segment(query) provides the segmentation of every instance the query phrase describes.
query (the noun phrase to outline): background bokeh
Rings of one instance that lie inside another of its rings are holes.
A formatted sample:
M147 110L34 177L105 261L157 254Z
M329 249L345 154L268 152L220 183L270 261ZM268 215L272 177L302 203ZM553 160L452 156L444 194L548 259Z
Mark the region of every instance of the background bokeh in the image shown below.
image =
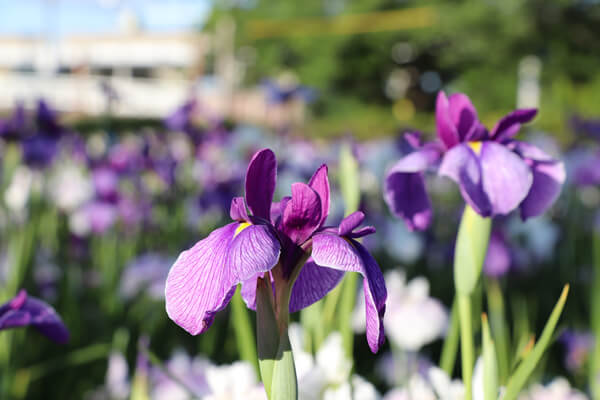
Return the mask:
M503 250L502 273L488 273L484 288L501 291L511 354L517 359L531 337L539 334L564 284L571 283L571 292L555 343L532 379L543 383L560 374L581 391L590 389L589 365L594 329L590 318L594 268L600 261L600 242L597 238L600 173L600 2L593 0L487 0L307 0L301 1L117 0L0 0L0 302L5 303L21 288L53 305L72 333L68 345L55 345L31 329L0 332L0 398L129 399L137 384L146 387L151 398L192 398L170 374L204 394L207 379L198 363L227 364L246 357L238 318L254 323L254 315L239 302L220 314L209 332L193 338L167 318L164 308L164 279L176 256L228 220L230 199L243 193L244 172L251 155L260 148L272 147L280 163L276 198L289 194L290 183L307 180L318 165L328 162L333 193L329 223L337 223L348 208L359 207L379 232L364 241L385 272L399 271L408 278L426 277L430 296L440 301L446 314L453 302L452 251L463 202L457 188L442 177L429 181L435 212L433 227L422 233L409 232L402 221L392 218L381 196L385 170L409 150L402 134L416 130L433 139L435 133L434 108L437 91L468 93L487 127L515 108L539 107L538 117L519 134L565 162L569 176L558 201L547 214L523 223L515 214L494 221L494 231ZM403 360L389 361L394 342L379 355L370 354L363 334L357 331L353 346L354 371L372 383L383 394L403 379L408 369L439 360L442 342L436 337L416 349L395 351ZM315 353L326 332L315 333L314 312L292 317L303 324ZM359 185L360 197L353 203L348 175ZM339 307L335 299L318 307Z

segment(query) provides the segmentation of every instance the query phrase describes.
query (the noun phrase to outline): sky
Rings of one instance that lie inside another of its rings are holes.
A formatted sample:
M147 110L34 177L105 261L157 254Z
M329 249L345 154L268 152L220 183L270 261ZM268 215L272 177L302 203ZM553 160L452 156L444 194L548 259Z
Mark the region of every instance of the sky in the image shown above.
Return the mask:
M0 36L7 36L36 35L51 31L55 35L61 35L79 33L106 33L118 30L118 21L124 10L128 10L134 14L143 28L152 31L181 31L200 26L210 12L210 0L0 0Z

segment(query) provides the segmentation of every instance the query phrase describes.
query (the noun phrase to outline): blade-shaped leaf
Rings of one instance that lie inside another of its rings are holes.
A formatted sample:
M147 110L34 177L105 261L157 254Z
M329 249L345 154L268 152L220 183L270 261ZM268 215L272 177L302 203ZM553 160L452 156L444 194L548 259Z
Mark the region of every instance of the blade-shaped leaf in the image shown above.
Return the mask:
M482 318L482 335L483 351L484 373L484 400L497 400L498 394L498 375L497 360L494 341L492 339L488 322L487 315L483 313Z
M564 288L559 299L556 304L545 326L540 338L531 351L524 359L510 379L507 386L504 400L511 400L516 399L519 393L524 386L527 380L537 365L551 341L553 334L566 301L569 289L568 283Z

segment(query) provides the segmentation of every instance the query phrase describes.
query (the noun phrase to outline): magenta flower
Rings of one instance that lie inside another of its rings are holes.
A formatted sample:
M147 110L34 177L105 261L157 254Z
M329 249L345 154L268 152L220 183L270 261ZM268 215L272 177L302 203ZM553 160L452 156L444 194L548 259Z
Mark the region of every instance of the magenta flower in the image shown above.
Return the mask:
M28 296L25 290L21 290L14 298L4 305L0 306L0 330L12 328L28 326L30 325L34 327L41 333L50 339L61 344L66 343L69 339L69 332L60 317L52 307L43 301L33 297Z
M357 228L365 218L359 211L345 218L338 227L324 227L329 211L330 195L326 164L317 169L308 184L293 183L291 197L284 197L280 202L272 203L276 182L277 162L272 150L265 149L256 153L248 166L245 185L246 196L234 198L231 203L230 217L235 221L214 231L208 236L180 255L170 270L166 284L166 309L170 318L193 335L207 331L217 313L228 304L238 284L242 283L242 295L248 307L255 308L257 279L270 279L275 291L290 289L289 312L297 311L319 300L337 285L345 271L359 272L364 278L364 293L367 305L367 337L370 348L375 353L384 342L382 322L387 294L382 274L376 262L368 252L356 239L374 232L372 227Z
M521 217L525 219L542 214L557 198L565 178L565 172L563 163L553 159L537 147L514 139L522 124L531 121L538 111L534 109L518 109L503 117L490 132L479 122L476 111L466 94L456 93L447 98L441 91L437 97L436 114L438 141L422 145L414 134L406 137L415 150L400 160L388 171L385 182L385 199L393 214L405 220L409 228L423 230L430 225L432 214L430 201L425 189L423 173L433 166L438 166L440 175L449 177L457 183L466 202L483 217L508 214L516 208L520 209Z

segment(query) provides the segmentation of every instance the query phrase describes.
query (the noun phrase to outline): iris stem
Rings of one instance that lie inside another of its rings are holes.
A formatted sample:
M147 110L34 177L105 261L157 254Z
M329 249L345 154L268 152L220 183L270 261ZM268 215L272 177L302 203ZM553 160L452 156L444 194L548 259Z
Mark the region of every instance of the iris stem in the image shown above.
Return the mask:
M600 253L600 232L593 232L593 254L594 278L591 299L591 327L595 337L600 338ZM590 367L589 370L589 382L593 397L597 399L600 395L600 384L599 380L600 364L600 343L597 339L594 344Z
M461 349L462 373L465 390L465 400L472 400L472 377L474 362L474 352L471 299L469 295L459 293L457 301L459 314L460 327Z
M465 386L465 400L472 400L472 378L474 361L473 326L472 314L473 300L473 295L477 293L477 289L480 282L481 273L488 247L491 229L491 218L483 217L467 204L462 216L457 236L454 258L454 280L456 292L459 316L463 381Z
M440 359L440 368L446 372L448 376L452 376L457 355L460 335L460 331L458 311L457 300L455 299L452 306L450 324L446 338L445 338Z

